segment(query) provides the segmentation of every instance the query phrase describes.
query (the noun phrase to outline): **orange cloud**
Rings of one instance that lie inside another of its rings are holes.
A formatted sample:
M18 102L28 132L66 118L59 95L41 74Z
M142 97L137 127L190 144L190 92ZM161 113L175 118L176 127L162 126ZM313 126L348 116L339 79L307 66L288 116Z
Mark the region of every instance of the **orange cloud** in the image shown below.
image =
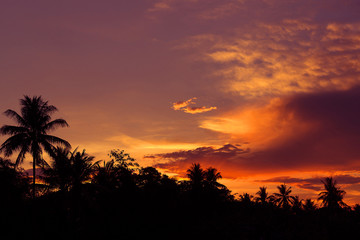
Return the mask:
M207 107L203 106L199 107L192 107L188 106L191 104L195 104L196 103L192 100L198 99L195 97L184 101L180 101L173 103L172 109L177 110L184 111L182 112L193 114L208 112L214 110L218 108L216 107Z
M192 98L185 101L180 101L173 103L172 109L173 108L175 110L181 110L182 108L186 108L188 105L196 103L192 101L198 99L195 97Z
M220 116L205 119L200 126L207 129L229 135L228 139L231 143L219 148L204 147L191 150L155 155L159 158L171 160L161 167L178 171L192 162L199 162L208 165L213 165L223 171L225 176L248 176L253 174L278 173L278 174L289 171L312 171L316 169L323 171L350 171L359 167L360 151L357 144L360 140L360 115L357 110L360 106L360 86L344 91L334 91L322 93L309 93L281 99L275 99L265 106L251 106L235 111L225 113ZM236 145L247 141L249 150L244 151Z
M200 127L214 131L228 134L230 138L229 141L238 141L240 140L250 142L253 148L260 149L267 147L275 141L277 142L284 141L295 132L298 134L303 134L316 127L316 123L303 122L298 120L294 115L294 111L282 111L286 106L286 101L276 97L264 106L260 105L251 105L216 116L207 118L201 122Z
M358 60L358 52L360 48L360 25L356 23L331 23L325 24L317 23L308 19L284 19L278 23L259 23L251 29L236 29L233 36L211 34L193 36L180 43L179 47L194 49L198 51L193 60L219 64L214 70L213 75L221 79L224 92L233 93L249 98L281 96L300 93L309 93L313 92L349 89L359 83L360 62Z
M202 113L210 111L217 109L217 107L207 107L204 106L200 107L187 107L182 110L186 113L196 114L197 113Z

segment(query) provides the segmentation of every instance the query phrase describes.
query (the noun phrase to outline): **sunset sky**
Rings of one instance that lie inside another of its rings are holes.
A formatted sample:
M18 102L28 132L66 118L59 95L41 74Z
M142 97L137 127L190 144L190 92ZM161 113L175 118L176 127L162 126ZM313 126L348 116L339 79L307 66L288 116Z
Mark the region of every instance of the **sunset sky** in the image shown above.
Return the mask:
M135 157L142 166L155 166L171 176L183 177L190 164L198 161L204 168L213 166L223 174L222 182L235 193L247 192L254 195L260 186L267 186L270 193L276 191L276 186L285 183L293 187L293 192L303 198L316 198L322 187L321 178L332 175L346 192L345 201L351 204L360 202L360 5L359 0L122 0L95 1L91 0L52 1L42 0L2 0L0 10L0 78L1 84L0 113L9 108L19 111L19 100L24 95L41 95L60 110L54 117L65 118L71 127L57 130L54 134L66 139L75 147L83 148L98 159L107 159L107 153L114 148L123 149ZM1 114L0 125L14 123Z

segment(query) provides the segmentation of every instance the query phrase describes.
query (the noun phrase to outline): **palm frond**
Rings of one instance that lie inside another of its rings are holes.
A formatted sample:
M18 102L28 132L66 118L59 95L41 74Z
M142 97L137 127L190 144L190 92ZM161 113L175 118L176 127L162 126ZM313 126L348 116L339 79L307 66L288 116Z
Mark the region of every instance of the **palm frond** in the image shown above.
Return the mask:
M18 150L23 146L24 142L28 142L29 139L27 134L23 133L19 134L17 134L10 137L2 144L0 148L0 152L4 152L5 156L9 156L12 155L13 152Z
M8 117L9 117L13 119L21 126L26 127L28 125L26 120L15 111L10 109L9 109L4 112L4 114Z
M43 142L48 142L52 144L58 144L66 147L67 148L71 148L71 146L69 142L61 138L51 135L42 134L41 136L42 140L41 142L43 145Z
M46 131L53 130L59 127L69 127L68 123L63 119L58 119L54 120L50 122L49 122L44 126L43 130Z
M19 153L17 157L15 165L17 166L22 163L25 158L26 153L30 152L29 151L29 147L28 146L30 145L26 144L23 144Z
M0 128L0 134L5 135L13 135L17 134L24 133L28 132L28 129L26 127L18 126L5 125Z

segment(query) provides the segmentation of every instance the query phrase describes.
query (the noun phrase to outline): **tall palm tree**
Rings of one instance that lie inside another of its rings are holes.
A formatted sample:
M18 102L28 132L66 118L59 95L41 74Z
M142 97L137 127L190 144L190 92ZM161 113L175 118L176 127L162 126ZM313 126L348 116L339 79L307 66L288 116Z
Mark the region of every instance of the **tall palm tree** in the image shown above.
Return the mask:
M290 206L294 201L295 197L290 195L291 191L292 193L291 187L287 187L286 184L281 184L283 185L277 186L279 193L274 193L275 200L273 201L280 207L286 209L290 207Z
M335 181L332 177L328 177L323 181L322 179L322 183L324 184L325 191L319 193L319 197L318 200L322 200L322 205L325 207L333 209L336 208L348 206L342 201L346 192L345 191L340 189L340 187L336 186L337 184L336 179Z
M58 119L52 120L51 115L58 110L56 107L48 104L48 102L43 100L41 96L30 97L25 95L23 99L20 99L21 110L20 114L13 110L9 109L4 112L5 115L15 120L17 124L17 126L5 125L0 128L0 134L5 135L11 135L0 147L0 152L4 152L6 157L11 155L16 151L20 151L16 159L16 166L22 163L27 153L31 153L33 160L33 197L35 197L35 181L36 175L35 171L36 165L41 165L45 163L42 157L43 149L51 155L55 145L62 145L66 147L70 147L70 145L67 141L47 133L59 127L68 127L68 123L63 119Z

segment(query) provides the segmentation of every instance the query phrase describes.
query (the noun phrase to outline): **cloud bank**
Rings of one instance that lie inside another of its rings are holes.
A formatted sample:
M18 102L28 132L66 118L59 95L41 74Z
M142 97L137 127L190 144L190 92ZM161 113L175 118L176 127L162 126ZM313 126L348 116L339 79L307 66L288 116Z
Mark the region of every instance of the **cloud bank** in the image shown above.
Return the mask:
M249 174L290 171L296 169L300 171L309 171L315 169L320 169L325 171L338 170L351 170L360 168L360 150L358 146L360 141L360 96L360 87L355 87L348 90L317 93L308 93L300 94L277 101L273 105L265 107L261 110L243 114L241 112L237 115L230 112L228 116L221 116L217 119L212 118L212 124L208 122L203 127L228 134L230 139L244 139L248 136L255 135L250 140L249 146L251 146L251 140L256 141L256 134L261 135L263 131L267 131L264 136L274 133L273 137L261 141L261 145L245 150L234 144L227 144L220 148L206 147L185 151L154 155L154 157L168 161L157 166L162 168L171 169L178 172L183 171L193 162L199 162L222 169L231 177ZM230 127L224 124L224 118L234 124L249 123L248 130L234 127L232 133ZM269 120L268 125L260 126L255 120L253 127L250 123L258 118L264 118L264 122ZM270 117L266 117L269 111Z

